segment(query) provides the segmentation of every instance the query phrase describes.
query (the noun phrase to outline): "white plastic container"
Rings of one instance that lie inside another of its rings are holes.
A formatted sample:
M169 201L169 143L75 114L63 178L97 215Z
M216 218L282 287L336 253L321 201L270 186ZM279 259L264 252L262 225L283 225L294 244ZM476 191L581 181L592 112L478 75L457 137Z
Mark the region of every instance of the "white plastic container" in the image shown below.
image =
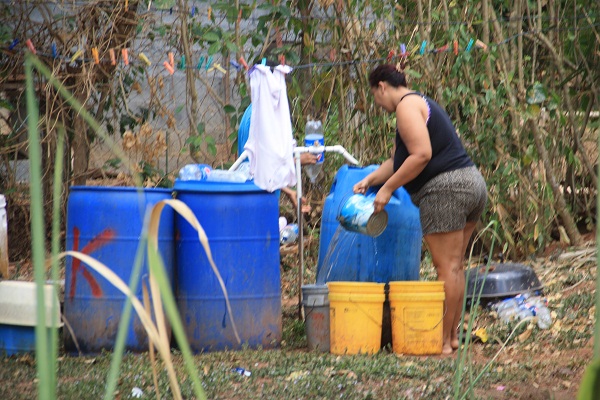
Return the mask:
M0 286L0 354L11 355L26 352L33 352L35 348L35 328L37 321L37 307L36 286L35 282L13 281L1 281ZM63 326L60 315L60 307L58 297L53 285L44 285L45 320L47 328Z
M0 279L8 279L8 237L7 224L6 201L4 195L0 195Z

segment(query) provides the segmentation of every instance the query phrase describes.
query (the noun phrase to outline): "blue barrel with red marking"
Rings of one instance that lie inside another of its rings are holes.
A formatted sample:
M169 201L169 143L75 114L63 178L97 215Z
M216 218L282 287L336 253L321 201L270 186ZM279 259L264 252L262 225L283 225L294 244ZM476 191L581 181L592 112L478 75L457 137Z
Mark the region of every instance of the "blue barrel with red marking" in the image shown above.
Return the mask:
M138 189L131 187L108 187L76 186L70 188L67 207L66 249L82 252L103 263L129 285L142 232L145 214L159 201L172 198L171 191L166 189ZM64 329L65 349L70 352L77 352L76 340L81 352L89 354L113 349L126 296L99 274L75 258L67 257L65 275L64 315L74 334L74 339L68 329ZM158 249L163 260L169 280L173 283L174 261L174 211L168 206L163 209L159 226ZM147 333L133 310L126 341L126 349L132 351L146 351L148 347ZM142 279L148 284L148 266L145 246L142 251L143 265L136 292L137 298L142 301Z
M279 194L262 190L251 182L235 183L204 181L176 181L174 189L177 198L187 205L196 216L206 233L214 261L219 270L227 290L234 320L242 343L252 347L272 348L280 345L282 328L279 244ZM188 222L178 215L175 220L177 269L176 276L176 300L191 348L196 352L241 348L235 337L223 293L196 232Z

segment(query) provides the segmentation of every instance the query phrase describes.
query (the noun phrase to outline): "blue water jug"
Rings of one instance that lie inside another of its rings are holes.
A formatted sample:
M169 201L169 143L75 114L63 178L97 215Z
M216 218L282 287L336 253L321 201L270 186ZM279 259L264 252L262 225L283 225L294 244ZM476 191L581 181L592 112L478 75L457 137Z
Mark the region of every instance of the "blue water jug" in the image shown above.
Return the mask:
M385 209L388 214L388 224L382 234L375 238L359 233L344 230L336 218L340 208L353 192L353 186L379 166L373 165L363 168L344 165L338 170L323 209L317 272L317 283L324 283L330 281L358 281L384 283L392 281L403 281L418 280L422 245L422 233L418 208L412 203L409 195L403 187L397 189Z

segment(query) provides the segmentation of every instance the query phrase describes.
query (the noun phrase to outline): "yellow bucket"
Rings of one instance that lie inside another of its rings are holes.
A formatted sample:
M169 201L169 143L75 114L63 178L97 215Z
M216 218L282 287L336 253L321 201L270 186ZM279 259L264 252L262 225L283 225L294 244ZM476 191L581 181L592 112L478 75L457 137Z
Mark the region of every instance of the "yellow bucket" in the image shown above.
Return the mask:
M426 355L441 354L443 343L443 324L445 295L444 290L444 282L438 281L432 282L410 281L406 282L389 282L389 296L391 315L393 353L416 355Z
M365 282L328 282L330 309L330 352L334 354L354 354L363 353L370 354L378 352L381 346L381 337L383 310L383 304L385 299L384 284Z

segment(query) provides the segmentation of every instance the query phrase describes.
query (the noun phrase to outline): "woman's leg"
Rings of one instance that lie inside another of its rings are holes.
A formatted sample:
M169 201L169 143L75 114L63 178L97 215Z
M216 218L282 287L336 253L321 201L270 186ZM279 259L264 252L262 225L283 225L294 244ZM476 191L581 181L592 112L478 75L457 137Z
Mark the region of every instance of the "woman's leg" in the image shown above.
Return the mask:
M467 223L464 229L450 232L428 234L424 238L431 254L433 263L437 270L438 280L444 281L445 295L446 296L445 303L446 307L443 324L443 354L450 354L458 345L458 341L456 329L460 318L465 287L463 267L464 253L470 237L475 227L475 223Z

